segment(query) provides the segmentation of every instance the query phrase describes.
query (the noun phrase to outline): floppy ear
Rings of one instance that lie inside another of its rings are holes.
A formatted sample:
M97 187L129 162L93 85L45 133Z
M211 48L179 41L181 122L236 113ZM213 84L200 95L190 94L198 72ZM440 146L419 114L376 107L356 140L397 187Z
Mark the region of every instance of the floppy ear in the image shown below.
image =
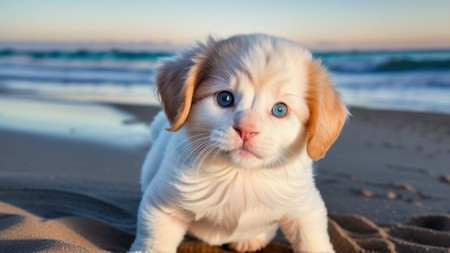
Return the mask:
M306 140L307 138L307 151L309 156L314 160L318 160L324 157L324 156L330 147L335 141L339 135L346 120L348 112L338 95L332 88L330 79L325 68L321 65L320 61L313 60L309 66L309 77L307 102L310 113L310 117L307 129Z
M204 73L206 59L204 49L206 49L207 45L199 43L195 48L185 52L179 56L166 60L158 70L156 77L156 87L162 107L170 123L170 128L166 129L169 131L177 131L183 126L189 114L192 103L194 91L205 74Z

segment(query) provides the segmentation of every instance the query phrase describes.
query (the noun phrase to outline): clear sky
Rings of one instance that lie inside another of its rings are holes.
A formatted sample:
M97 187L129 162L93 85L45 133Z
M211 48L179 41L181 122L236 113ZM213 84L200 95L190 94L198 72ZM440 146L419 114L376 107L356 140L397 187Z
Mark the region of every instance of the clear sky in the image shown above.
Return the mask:
M161 43L170 42L176 44L184 44L203 39L209 34L219 37L223 37L238 33L246 33L259 32L282 36L295 40L314 48L435 48L450 47L450 0L322 0L297 1L233 0L224 1L204 0L193 1L155 0L23 0L0 0L0 41L46 41L69 42L103 42L107 41L128 42L151 41Z

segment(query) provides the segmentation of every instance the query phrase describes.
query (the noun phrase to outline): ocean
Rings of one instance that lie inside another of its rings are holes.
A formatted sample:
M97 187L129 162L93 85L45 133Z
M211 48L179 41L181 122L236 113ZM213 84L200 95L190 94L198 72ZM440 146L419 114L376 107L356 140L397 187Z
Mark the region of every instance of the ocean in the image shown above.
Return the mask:
M173 56L176 52L172 50L118 49L22 49L0 48L0 91L14 93L40 95L50 97L142 104L156 104L157 101L153 93L153 88L156 66L161 58ZM330 71L336 87L348 105L370 108L450 113L450 50L409 50L407 51L378 51L314 52L315 57L320 58Z

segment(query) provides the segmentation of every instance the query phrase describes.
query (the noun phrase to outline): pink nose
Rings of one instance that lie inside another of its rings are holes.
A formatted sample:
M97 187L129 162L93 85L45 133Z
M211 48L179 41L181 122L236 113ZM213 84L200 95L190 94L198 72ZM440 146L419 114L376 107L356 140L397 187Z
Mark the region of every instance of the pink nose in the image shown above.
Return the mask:
M251 112L245 112L239 115L235 121L235 123L233 127L240 137L244 142L258 134L260 130L261 120L260 116L255 112L249 111Z
M243 141L245 141L254 136L259 133L258 132L256 129L255 129L251 127L247 126L235 126L233 127Z

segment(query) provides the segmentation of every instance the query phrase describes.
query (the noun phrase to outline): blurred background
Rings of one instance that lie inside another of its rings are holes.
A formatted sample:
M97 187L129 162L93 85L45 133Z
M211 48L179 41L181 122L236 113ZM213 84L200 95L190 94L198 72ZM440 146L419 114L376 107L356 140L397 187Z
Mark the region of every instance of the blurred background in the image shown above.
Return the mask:
M450 14L450 2L441 0L427 1L361 1L355 0L339 1L202 1L81 0L73 1L41 0L0 0L0 95L11 94L63 99L97 101L130 104L158 104L152 93L156 64L161 57L168 57L198 40L203 41L210 35L221 38L240 33L265 33L289 38L306 46L328 66L338 89L348 104L364 107L450 113Z

